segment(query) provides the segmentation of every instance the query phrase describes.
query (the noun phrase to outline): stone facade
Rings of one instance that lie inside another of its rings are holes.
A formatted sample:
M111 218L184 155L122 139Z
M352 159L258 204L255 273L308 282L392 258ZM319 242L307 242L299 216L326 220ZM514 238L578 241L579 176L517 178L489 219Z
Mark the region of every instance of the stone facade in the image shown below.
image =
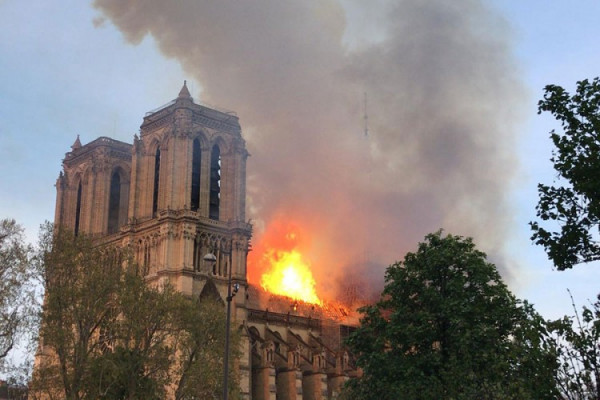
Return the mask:
M219 111L194 103L185 84L176 99L144 117L139 136L135 135L132 145L103 136L83 146L77 139L63 161L63 169L57 181L55 224L72 230L93 235L99 243L131 248L150 285L168 282L183 293L192 296L215 295L215 290L224 301L227 295L228 277L231 268L232 282L241 286L232 303L232 322L242 329L242 355L237 363L243 399L295 399L313 400L333 398L345 380L354 373L347 354L339 350L339 339L331 345L331 325L339 334L340 326L301 312L284 300L270 312L259 299L259 291L247 283L246 264L252 230L245 217L247 153L238 118L234 113ZM203 257L210 253L216 255L216 263L207 263Z

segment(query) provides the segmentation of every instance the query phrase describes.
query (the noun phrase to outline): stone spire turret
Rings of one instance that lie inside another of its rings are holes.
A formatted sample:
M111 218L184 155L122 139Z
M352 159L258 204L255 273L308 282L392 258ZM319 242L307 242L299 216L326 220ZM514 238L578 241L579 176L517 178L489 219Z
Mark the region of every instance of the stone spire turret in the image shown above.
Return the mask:
M76 150L82 147L82 143L81 145L79 134L78 134L76 139L72 146L71 147L72 151Z
M188 81L184 80L184 84L180 91L178 95L178 99L183 98L191 98L190 92L189 91L187 87L187 82Z

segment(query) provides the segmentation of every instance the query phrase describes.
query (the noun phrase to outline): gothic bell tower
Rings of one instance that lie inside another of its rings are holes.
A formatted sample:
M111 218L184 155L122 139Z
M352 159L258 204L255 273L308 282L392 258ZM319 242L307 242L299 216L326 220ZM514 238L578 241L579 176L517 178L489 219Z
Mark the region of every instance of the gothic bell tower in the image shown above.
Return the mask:
M168 283L180 292L196 298L208 297L224 305L227 297L230 277L240 290L232 303L233 320L243 326L247 318L247 295L246 262L250 244L251 226L245 219L246 177L246 161L248 157L238 118L233 112L215 110L193 102L185 82L177 98L165 105L145 114L139 136L135 135L133 145L106 137L101 137L84 145L77 139L63 160L63 168L56 183L57 193L55 224L78 234L89 234L98 245L126 249L132 253L148 285L159 286ZM243 398L250 397L250 349L248 340L242 340L243 355L239 361L240 376Z
M246 260L252 228L245 220L245 200L246 160L248 156L237 116L233 113L214 110L194 103L185 82L178 97L163 107L146 114L140 129L140 136L134 138L131 161L131 177L128 214L130 222L121 228L121 232L129 239L139 263L145 270L148 281L168 281L181 292L192 295L200 295L208 284L213 285L223 300L226 296L227 278L231 267L233 280L246 288ZM205 262L206 254L216 255L216 262Z
M149 284L169 283L185 294L197 296L210 289L210 296L225 299L227 291L227 280L230 270L234 282L246 289L246 261L252 227L245 221L246 161L248 157L238 118L233 112L219 111L194 103L185 82L176 99L156 110L147 113L140 128L140 136L135 135L133 146L104 136L84 145L77 139L63 161L63 169L57 181L57 197L55 223L74 232L90 234L101 244L110 244L131 249ZM217 260L205 262L207 255Z

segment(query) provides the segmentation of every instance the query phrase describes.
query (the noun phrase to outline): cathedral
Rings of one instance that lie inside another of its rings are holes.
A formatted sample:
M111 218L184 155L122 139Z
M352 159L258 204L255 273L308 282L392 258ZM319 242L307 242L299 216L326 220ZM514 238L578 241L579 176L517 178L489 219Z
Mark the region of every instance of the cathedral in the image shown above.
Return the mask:
M248 155L236 113L216 110L194 103L185 82L176 99L144 116L139 135L134 135L133 145L103 136L82 146L79 136L63 160L63 168L57 181L55 224L71 230L93 235L99 244L130 248L150 285L166 282L188 296L219 296L225 303L231 283L240 289L231 301L232 325L242 331L240 358L236 364L243 399L262 400L321 400L335 398L344 382L357 373L350 357L341 344L351 327L344 325L334 318L335 312L326 313L319 308L272 296L247 281L247 255L251 248L252 227L246 219L246 163Z

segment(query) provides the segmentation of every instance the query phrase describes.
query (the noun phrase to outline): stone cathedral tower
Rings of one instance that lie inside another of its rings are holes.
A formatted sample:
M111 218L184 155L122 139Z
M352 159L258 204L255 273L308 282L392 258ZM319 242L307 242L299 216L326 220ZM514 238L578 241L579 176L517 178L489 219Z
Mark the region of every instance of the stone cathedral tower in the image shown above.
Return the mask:
M137 261L145 270L149 282L168 280L174 287L189 295L201 293L208 281L212 282L219 293L225 298L228 272L231 267L233 279L246 287L246 260L252 228L245 220L245 182L247 153L238 119L233 113L217 111L194 103L185 83L177 98L160 109L147 113L141 126L140 137L135 136L133 146L104 136L84 146L77 140L63 162L64 171L58 178L55 224L72 229L75 233L84 232L102 238L102 242L131 246ZM204 265L203 258L207 253L215 254L217 258L215 265Z
M218 296L225 301L230 268L233 282L240 284L240 291L232 303L233 320L246 321L246 262L252 226L245 221L246 161L248 156L237 116L233 113L214 110L194 103L185 82L177 98L161 108L147 113L140 128L140 136L135 136L133 146L104 136L82 146L78 137L63 162L63 169L57 181L57 196L55 223L79 233L92 234L102 243L131 248L138 263L144 270L148 283L155 285L167 281L179 291L192 296ZM241 382L249 390L248 374L242 371ZM208 254L215 255L216 262L207 262L202 259Z
M219 111L194 103L185 83L176 99L156 110L147 113L132 145L104 136L84 145L77 139L63 160L63 170L58 178L55 223L74 232L90 234L102 245L130 248L151 286L167 282L189 296L226 299L229 273L241 289L232 301L232 318L234 325L242 328L241 355L237 362L242 398L256 400L321 400L335 398L343 383L357 373L341 344L350 327L330 321L332 310L328 314L318 308L289 300L273 298L247 282L246 263L252 230L245 215L247 153L237 116L231 112ZM205 262L207 255L217 260Z

